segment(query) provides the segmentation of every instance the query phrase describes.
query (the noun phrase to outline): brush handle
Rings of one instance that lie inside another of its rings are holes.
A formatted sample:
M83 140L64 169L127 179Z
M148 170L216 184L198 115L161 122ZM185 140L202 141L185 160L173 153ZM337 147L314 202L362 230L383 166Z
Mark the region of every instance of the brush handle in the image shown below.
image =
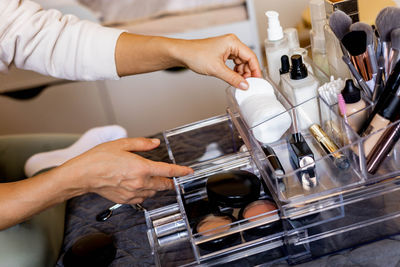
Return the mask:
M384 62L385 62L384 66L384 70L385 78L388 79L390 72L389 67L389 44L386 42L382 42L382 55L384 58Z
M373 93L372 100L375 104L379 97L383 88L383 79L382 77L383 67L379 67L378 70L376 77L375 86Z
M351 61L355 67L357 71L362 77L365 81L369 81L371 78L369 75L366 64L365 63L365 59L364 54L363 54L356 56L352 56L350 57Z
M391 73L394 67L397 62L399 54L399 50L395 49L391 49L390 51L389 58L389 73Z
M376 53L375 53L373 45L368 45L367 48L368 57L371 65L373 75L374 74L376 74L378 69L378 65L377 60Z

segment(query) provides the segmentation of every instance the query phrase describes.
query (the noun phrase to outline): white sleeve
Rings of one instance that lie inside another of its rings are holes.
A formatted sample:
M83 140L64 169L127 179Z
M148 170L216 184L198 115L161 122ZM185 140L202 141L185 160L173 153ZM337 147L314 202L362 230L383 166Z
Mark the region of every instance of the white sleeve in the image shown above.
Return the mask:
M19 68L36 71L43 74L65 79L80 80L118 79L115 61L115 47L118 38L123 31L102 26L88 21L80 20L72 15L62 15L58 10L43 10L38 4L28 0L0 0L0 71L6 71L12 62Z

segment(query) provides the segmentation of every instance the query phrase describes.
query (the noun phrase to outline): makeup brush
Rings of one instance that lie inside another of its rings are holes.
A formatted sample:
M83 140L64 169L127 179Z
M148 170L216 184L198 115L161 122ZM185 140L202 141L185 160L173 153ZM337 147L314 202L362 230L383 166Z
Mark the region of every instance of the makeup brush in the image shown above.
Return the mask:
M357 71L361 74L362 78L368 83L372 78L372 70L370 65L367 60L367 50L366 52L367 45L366 40L367 42L367 34L363 31L353 31L346 34L342 39L342 43L349 53L350 54L350 58ZM373 87L370 87L371 92L373 89Z
M332 13L329 19L329 25L336 36L340 41L350 30L350 25L352 24L352 20L351 19L347 14L340 10L336 10L336 11Z
M389 57L389 74L393 69L395 64L397 63L399 54L400 46L400 28L395 28L397 29L392 30L391 35L391 47Z
M384 7L378 14L376 18L375 24L378 30L381 39L382 49L382 55L384 56L385 64L385 77L388 78L390 73L389 66L389 54L391 37L390 35L391 31L395 29L400 27L400 8L396 7Z
M377 73L377 59L374 48L374 36L375 36L373 28L368 24L361 22L355 22L357 23L353 23L350 27L350 31L363 31L365 32L367 37L366 40L367 46L368 60L370 64L372 69L372 73L375 74Z

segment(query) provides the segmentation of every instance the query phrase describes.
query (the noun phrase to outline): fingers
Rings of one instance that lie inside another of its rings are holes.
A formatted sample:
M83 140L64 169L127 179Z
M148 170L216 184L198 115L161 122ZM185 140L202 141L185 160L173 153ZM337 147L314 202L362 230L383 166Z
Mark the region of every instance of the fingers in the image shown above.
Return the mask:
M185 166L181 166L173 164L169 164L164 162L161 162L149 161L150 166L150 170L149 175L153 176L170 177L178 177L187 175L193 173L193 170L190 168Z
M245 90L248 88L248 84L245 78L252 77L262 77L260 68L258 60L254 52L250 48L245 45L235 36L229 35L228 38L229 42L230 42L228 59L232 59L235 64L235 67L233 71L226 66L224 61L224 67L219 69L218 73L216 75L220 78L224 80L233 86L237 88Z
M122 150L136 152L144 151L148 151L154 149L160 145L160 140L158 139L154 139L139 137L137 138L124 138L111 142L113 143L121 148Z
M226 81L227 82L232 86L243 90L247 90L249 86L245 78L238 73L240 70L237 68L234 69L238 71L238 72L232 70L224 64L221 66L220 71L215 75L219 78Z
M251 74L251 77L262 77L260 66L257 58L254 52L248 47L238 40L239 44L238 53L237 57L241 59L241 61L247 65Z

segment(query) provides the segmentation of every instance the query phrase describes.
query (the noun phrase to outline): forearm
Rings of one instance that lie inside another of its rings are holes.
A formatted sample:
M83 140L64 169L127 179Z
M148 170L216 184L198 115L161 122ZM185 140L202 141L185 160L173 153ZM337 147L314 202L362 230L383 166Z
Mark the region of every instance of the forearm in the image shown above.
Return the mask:
M163 37L139 35L126 33L122 33L117 41L115 53L116 68L119 76L124 76L161 70L177 66L184 66L184 63L179 58L179 51L186 46L184 44L190 41L179 39L175 39Z
M63 202L72 197L86 193L70 180L63 172L57 168L34 177L16 182L10 183L4 183L0 184L0 214L2 214L0 222L0 230L24 221L36 214L50 207Z

